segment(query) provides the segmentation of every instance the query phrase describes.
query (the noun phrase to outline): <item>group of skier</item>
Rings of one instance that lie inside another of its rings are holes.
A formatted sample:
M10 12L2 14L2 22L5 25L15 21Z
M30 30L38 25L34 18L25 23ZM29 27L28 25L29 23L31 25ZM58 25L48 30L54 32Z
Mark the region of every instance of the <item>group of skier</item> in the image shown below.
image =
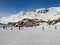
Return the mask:
M23 30L23 26L22 29L21 26L18 26L19 31L21 29ZM9 27L3 26L3 29L7 29ZM43 32L45 29L45 27L43 25L42 28ZM56 29L57 29L57 26L53 27ZM9 28L12 30L13 30L13 27ZM50 25L49 28L51 27Z

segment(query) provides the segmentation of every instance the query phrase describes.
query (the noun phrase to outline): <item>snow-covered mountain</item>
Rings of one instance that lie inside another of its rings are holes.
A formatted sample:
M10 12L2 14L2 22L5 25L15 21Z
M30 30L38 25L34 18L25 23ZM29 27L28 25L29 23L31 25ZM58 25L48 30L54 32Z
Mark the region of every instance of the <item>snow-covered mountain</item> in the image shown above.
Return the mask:
M20 11L19 13L9 16L5 17L1 17L0 19L0 23L5 23L5 24L9 22L16 22L25 18L36 19L42 19L48 21L46 20L51 20L55 19L60 18L60 7L49 7L51 8L46 8L36 9L28 10Z
M21 27L20 31L18 27L7 27L6 29L4 29L0 27L0 45L60 45L60 23L58 23L54 25L48 25L45 23L40 23L40 25L35 27L30 27L26 28L28 27L23 27L23 30ZM42 19L48 21L46 20L51 20L55 19L60 18L60 7L50 7L52 8L47 8L37 9L29 10L25 11L27 10L23 11L20 11L19 13L9 16L5 17L1 17L0 20L0 25L5 25L5 24L2 23L15 22L16 22L25 18L36 19ZM10 29L12 28L13 30ZM8 25L6 25L6 26L7 26Z

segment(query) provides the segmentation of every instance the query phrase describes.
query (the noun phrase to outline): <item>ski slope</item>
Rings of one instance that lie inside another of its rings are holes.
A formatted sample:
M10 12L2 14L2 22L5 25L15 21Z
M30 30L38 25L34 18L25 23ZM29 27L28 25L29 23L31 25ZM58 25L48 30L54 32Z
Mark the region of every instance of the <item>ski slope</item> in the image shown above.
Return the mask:
M19 28L15 28L12 30L9 29L11 28L5 29L0 28L0 45L60 45L60 23L59 23L57 24L56 24L52 26L49 28L49 25L45 24L41 25L40 26L35 28L34 27L30 27L26 28L28 27L23 27L23 31L22 29L20 30L17 29ZM44 27L44 32L42 29L43 25ZM57 29L55 29L55 26L57 26Z

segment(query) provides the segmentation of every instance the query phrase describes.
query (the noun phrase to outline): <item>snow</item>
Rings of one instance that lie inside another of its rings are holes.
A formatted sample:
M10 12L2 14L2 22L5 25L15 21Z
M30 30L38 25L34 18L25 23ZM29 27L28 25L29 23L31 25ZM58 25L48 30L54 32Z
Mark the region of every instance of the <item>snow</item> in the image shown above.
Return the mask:
M23 31L22 29L20 30L16 27L15 29L14 27L12 31L11 28L12 27L10 27L6 29L2 29L4 28L0 27L0 45L60 45L60 23L58 23L54 25L49 25L46 23L40 23L40 26L35 27L37 28L33 27L30 27L26 28L28 27L23 27ZM46 8L38 9L30 10L24 11L20 11L19 13L9 16L5 17L1 17L0 19L0 23L5 23L5 24L9 22L16 22L25 18L36 19L42 19L48 21L46 20L51 20L55 19L60 18L60 7L49 7L51 8L47 8L48 12L43 12L46 11ZM55 29L55 25L57 28L58 29ZM44 30L41 28L44 27ZM37 12L40 11L40 13ZM42 10L42 14L41 12Z
M21 20L25 18L36 19L42 19L48 21L46 20L51 20L55 19L60 18L60 7L49 7L51 8L47 8L35 9L31 10L21 11L19 13L11 15L12 16L2 17L0 19L0 23L5 23L5 24L9 22L16 22ZM37 12L40 11L40 13ZM47 12L45 11L48 10Z
M42 23L39 27L37 26L36 28L32 27L28 27L27 29L27 27L23 27L23 31L22 29L20 30L17 29L19 28L15 28L12 30L9 29L11 28L5 29L0 28L0 45L60 45L60 24L59 26L60 23L57 24L52 26L49 28L49 24L48 26L45 22L42 26ZM44 27L44 32L42 29L43 25ZM57 26L57 29L55 29L55 26Z

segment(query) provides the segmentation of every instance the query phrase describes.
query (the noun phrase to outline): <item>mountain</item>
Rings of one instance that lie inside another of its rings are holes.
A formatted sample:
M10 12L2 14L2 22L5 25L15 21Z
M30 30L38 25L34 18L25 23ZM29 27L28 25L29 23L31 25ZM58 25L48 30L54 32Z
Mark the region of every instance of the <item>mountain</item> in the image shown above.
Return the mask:
M35 9L28 10L20 11L19 13L9 16L5 17L1 17L0 19L0 23L5 23L5 24L9 22L16 22L25 18L34 19L42 19L48 21L46 20L51 20L55 19L60 18L60 7L49 7L51 8L47 8Z
M34 27L28 27L28 28L27 27L21 27L21 29L19 30L19 27L11 27L12 24L14 23L11 23L11 22L16 22L25 18L30 18L30 19L42 19L45 20L49 22L48 20L53 20L53 19L57 19L58 22L60 21L60 7L42 8L41 9L24 10L24 11L21 11L19 13L15 14L14 15L8 16L7 17L2 17L0 18L0 25L5 25L6 24L6 26L5 27L6 27L6 29L4 29L0 27L0 45L60 45L60 23L58 23L54 25L49 25L45 23L40 23L40 25L39 26L36 26L36 27L34 26ZM54 20L55 22L56 20ZM8 23L8 25L6 23ZM9 22L9 23L8 22ZM53 22L54 23L54 22ZM5 23L5 24L4 23ZM30 23L29 23L30 24ZM3 26L4 27L4 26ZM6 27L7 26L7 27ZM9 26L9 27L8 27Z

